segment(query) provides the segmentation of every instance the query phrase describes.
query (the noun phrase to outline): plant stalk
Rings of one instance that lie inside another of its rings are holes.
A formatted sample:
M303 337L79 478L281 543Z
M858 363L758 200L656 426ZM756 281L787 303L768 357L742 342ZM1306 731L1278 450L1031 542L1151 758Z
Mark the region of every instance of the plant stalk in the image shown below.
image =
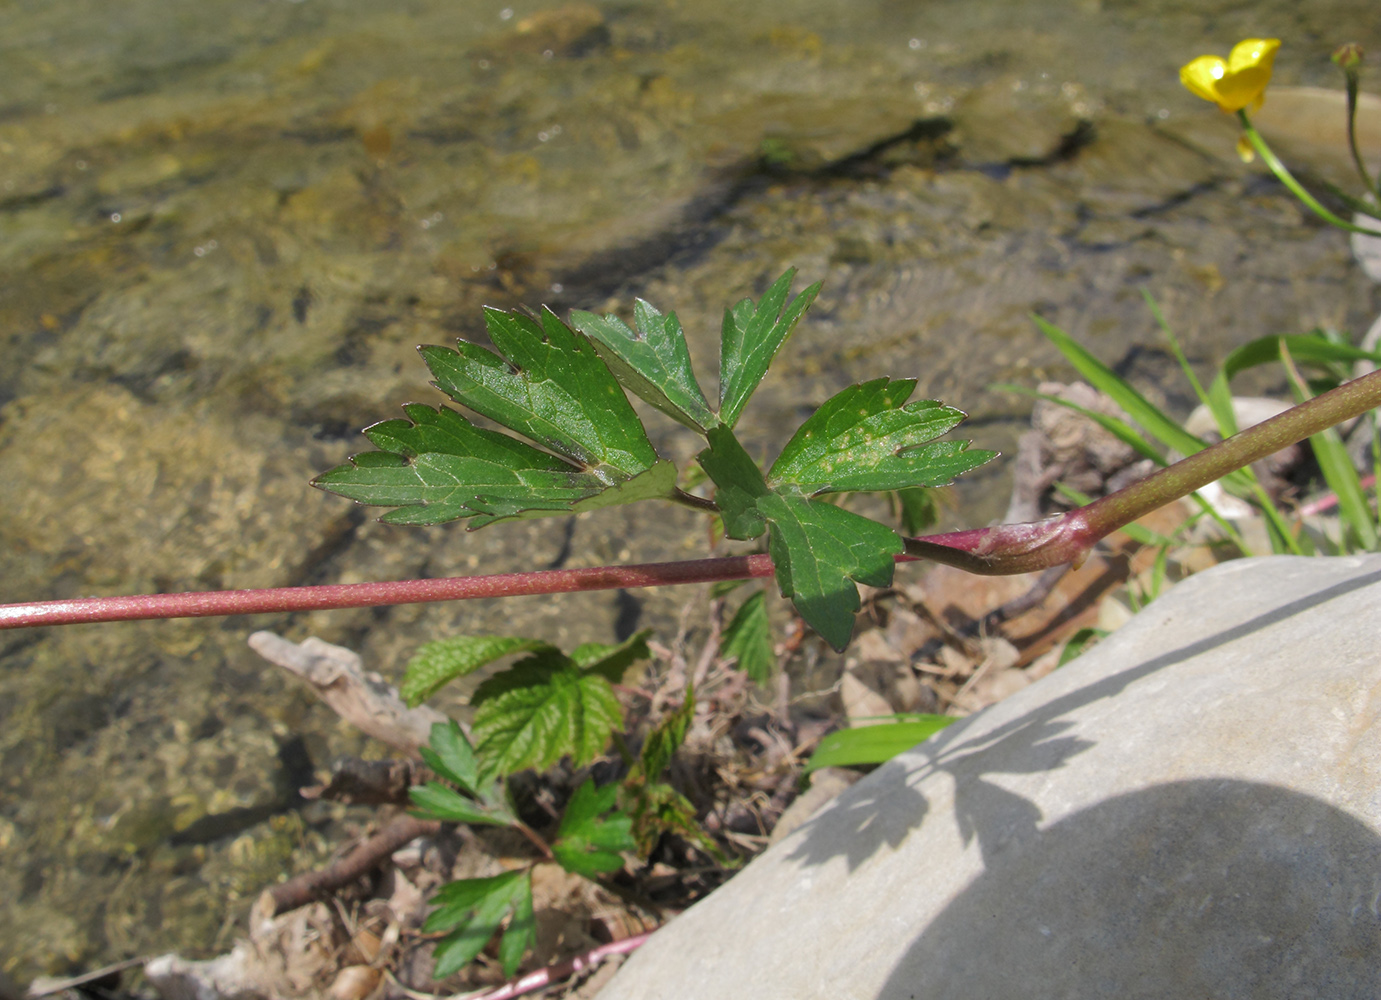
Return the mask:
M1353 380L1162 469L1125 488L1068 513L1032 523L997 526L907 540L906 555L942 562L979 575L1003 575L1030 572L1068 563L1080 564L1094 545L1110 533L1167 504L1287 446L1381 405L1381 369Z
M1015 575L1082 560L1097 541L1119 528L1234 471L1327 428L1381 405L1380 369L1341 386L1191 456L1117 492L1067 514L1032 523L970 529L908 540L900 561L929 559L982 575ZM673 562L525 572L454 578L244 590L82 598L0 605L0 629L66 624L306 611L722 581L774 575L770 557L763 554Z

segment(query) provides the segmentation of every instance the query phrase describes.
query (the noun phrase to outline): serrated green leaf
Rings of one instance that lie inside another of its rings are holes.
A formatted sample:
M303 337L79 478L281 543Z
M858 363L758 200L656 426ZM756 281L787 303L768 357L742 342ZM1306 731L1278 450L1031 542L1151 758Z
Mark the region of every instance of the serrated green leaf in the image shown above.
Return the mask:
M660 460L648 469L630 479L617 483L573 504L570 508L570 513L579 513L611 506L627 504L652 499L669 499L676 491L677 468L672 461Z
M585 643L573 650L570 655L571 660L584 671L600 675L612 683L621 683L624 674L633 664L650 658L651 654L646 643L653 633L653 629L643 629L621 643L612 646L598 643Z
M531 317L490 308L484 311L491 339L503 356L460 340L456 350L432 345L419 349L440 389L456 400L610 482L638 475L658 459L635 412L615 379L587 339L571 330L547 309L542 312L539 323Z
M706 435L710 447L698 454L697 461L717 487L716 502L720 508L726 534L731 538L750 539L761 535L766 525L756 506L757 500L770 492L760 469L727 426L720 425L709 430Z
M643 744L639 759L642 777L655 782L669 764L676 751L681 745L694 716L696 704L693 684L688 684L680 707L667 715L648 734Z
M578 766L589 763L607 749L612 733L623 725L622 710L609 682L597 673L584 672L569 658L555 650L543 650L484 682L471 697L476 709L473 727L478 753L487 770L504 776L528 768L545 769L569 754Z
M796 272L792 267L770 287L756 307L749 298L742 300L725 313L722 327L719 418L730 428L735 425L746 403L763 378L771 362L820 290L820 283L812 284L786 305L787 296Z
M895 717L897 721L835 731L823 738L805 768L806 774L821 767L848 766L883 763L912 748L953 723L959 721L957 717L934 715L903 715Z
M417 814L423 817L449 822L504 826L511 824L511 817L496 814L478 803L437 782L429 782L424 785L409 788L410 799L417 808Z
M757 683L766 683L771 677L776 667L776 658L772 645L770 627L765 605L765 591L757 591L744 601L723 633L721 650L723 655L737 657L738 667L745 672L750 679Z
M990 451L967 451L968 442L942 442L926 444L957 426L966 416L960 411L930 399L907 403L915 387L915 380L881 378L846 388L824 403L795 433L767 475L769 486L791 483L810 495L826 492L899 490L907 487L946 485L956 476L991 460L996 454Z
M429 746L419 748L423 759L436 773L457 785L465 792L474 794L479 784L479 766L472 747L458 724L453 719L433 724L430 731Z
M453 881L443 886L430 901L440 906L426 920L422 929L429 933L452 930L435 948L433 978L439 981L461 969L476 957L498 930L505 916L512 910L516 914L524 899L530 912L531 886L529 871L512 871L488 878Z
M458 636L423 644L408 662L399 692L411 708L424 701L445 684L507 655L551 647L543 641L519 637L491 636Z
M587 779L576 791L567 806L560 825L557 839L552 845L552 852L559 864L568 871L589 877L621 868L624 862L618 852L635 849L636 844L631 834L632 818L622 813L604 816L613 807L619 792L618 785L608 785L596 790L593 779Z
M902 539L886 526L824 502L774 494L759 499L756 506L771 526L769 548L781 594L791 599L801 616L835 649L841 652L852 636L855 614L861 605L854 581L881 588L891 583L895 556L903 551Z
M477 428L454 410L411 404L404 408L413 421L393 420L374 425L365 432L384 451L364 453L316 478L314 485L364 504L400 507L381 518L388 523L432 524L471 516L473 528L507 518L539 516L570 512L582 501L593 501L611 489L610 477L586 471L506 435ZM614 495L604 503L626 501Z
M600 356L622 384L641 398L679 422L700 433L717 422L693 373L685 337L675 313L663 315L641 298L635 301L635 330L612 313L602 317L583 311L572 311L571 324L591 340Z

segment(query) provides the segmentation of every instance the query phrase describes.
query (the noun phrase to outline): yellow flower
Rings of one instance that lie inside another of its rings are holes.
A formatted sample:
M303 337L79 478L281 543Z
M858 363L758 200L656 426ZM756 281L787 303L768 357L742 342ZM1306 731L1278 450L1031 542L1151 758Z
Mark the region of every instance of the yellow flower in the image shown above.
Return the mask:
M1235 112L1250 106L1252 111L1258 110L1264 101L1264 92L1270 80L1275 55L1280 45L1279 39L1249 39L1236 44L1227 61L1217 56L1200 56L1180 69L1181 83L1197 96L1215 103L1224 111Z

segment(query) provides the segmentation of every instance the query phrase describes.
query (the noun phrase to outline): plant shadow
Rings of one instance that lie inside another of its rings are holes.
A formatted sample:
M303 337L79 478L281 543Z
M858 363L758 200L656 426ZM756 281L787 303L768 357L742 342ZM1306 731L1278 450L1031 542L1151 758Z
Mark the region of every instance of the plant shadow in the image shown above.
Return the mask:
M1037 804L987 779L991 775L1048 773L1064 766L1094 744L1081 737L1062 735L1075 724L1064 717L1095 702L1117 696L1131 684L1172 665L1209 652L1357 590L1381 583L1381 571L1356 576L1267 610L1247 620L1143 661L1130 649L1131 666L1058 696L992 729L971 732L982 713L947 728L913 750L889 762L840 795L836 802L806 822L794 836L800 840L787 856L806 865L818 865L842 856L852 872L885 845L894 849L936 808L951 809L966 844L976 838L988 868L1002 851L1036 841L1043 816ZM953 802L930 803L918 786L937 770L953 775Z

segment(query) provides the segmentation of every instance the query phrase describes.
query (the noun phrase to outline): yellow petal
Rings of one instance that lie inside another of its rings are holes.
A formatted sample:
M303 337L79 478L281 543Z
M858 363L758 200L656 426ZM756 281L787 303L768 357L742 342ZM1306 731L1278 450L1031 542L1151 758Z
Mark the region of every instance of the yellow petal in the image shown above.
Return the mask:
M1182 67L1180 71L1180 80L1185 87L1198 97L1218 104L1219 99L1217 87L1227 70L1227 65L1221 57L1205 55L1197 58Z
M1256 156L1255 150L1248 138L1245 135L1238 138L1236 146L1238 154L1243 163L1249 163L1253 162Z
M1269 79L1276 53L1282 43L1277 39L1247 39L1235 45L1229 56L1228 65L1228 73L1235 73L1251 67L1264 66L1267 78Z

